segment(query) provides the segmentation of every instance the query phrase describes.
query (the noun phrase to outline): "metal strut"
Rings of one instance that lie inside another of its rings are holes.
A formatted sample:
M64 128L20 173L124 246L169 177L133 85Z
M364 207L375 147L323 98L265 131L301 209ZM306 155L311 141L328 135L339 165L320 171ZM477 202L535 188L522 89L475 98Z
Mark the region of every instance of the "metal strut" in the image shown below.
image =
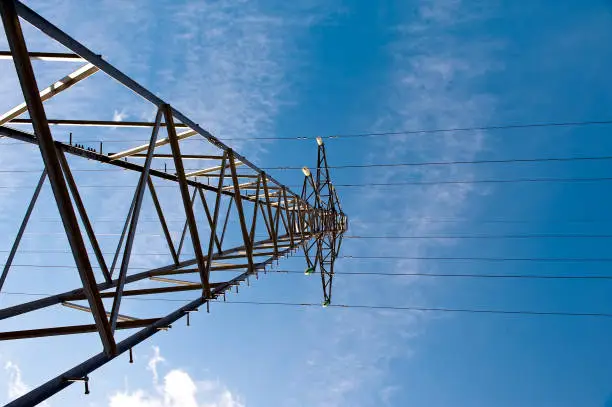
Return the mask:
M205 305L210 312L210 302L225 296L227 291L254 276L271 264L303 247L309 269L320 271L323 283L324 305L330 302L334 264L347 223L335 190L331 183L324 145L319 143L316 178L308 174L300 195L295 193L177 110L18 0L0 0L0 14L11 51L0 51L0 63L14 64L25 101L0 117L0 136L39 146L44 168L0 276L0 291L5 282L44 183L48 179L77 270L74 289L21 303L0 309L0 320L11 319L14 327L21 327L17 318L38 310L51 309L69 316L77 311L90 314L94 323L74 324L50 323L46 326L0 332L0 341L95 333L101 338L101 352L11 402L9 406L30 406L40 403L73 383L85 383L87 392L95 370L124 352L131 352L134 347L155 334L166 331L179 319L185 317L191 325L190 313ZM108 267L90 219L95 219L83 204L70 164L80 159L104 167L121 169L139 175L134 193L124 199L129 208L112 261ZM79 86L95 73L108 76L146 101L157 112L154 122L140 122L88 120L81 117L48 118L42 103L58 94ZM80 144L76 132L70 143L55 141L50 126L126 127L141 131L149 138L148 144L132 146L118 152L105 154ZM135 272L130 262L135 253L134 242L139 234L138 223L141 213L148 209L145 194L147 187L169 251L168 264ZM152 309L141 307L139 315L120 313L124 297L148 298L159 294L192 296L190 302L164 315L150 315ZM82 61L85 65L40 92L31 63L32 59L57 63ZM178 205L185 214L185 226L177 246L166 221L167 217L154 186L161 182L174 189L165 189L181 200ZM24 20L67 49L62 53L28 52L20 20ZM206 143L204 154L181 147L183 140L196 136ZM160 171L152 167L152 159L173 160L175 172ZM186 159L207 163L187 173L182 162ZM89 246L101 269L98 282L89 257ZM205 213L196 217L195 200L199 194ZM33 134L17 129L23 124L32 124ZM159 146L169 146L170 154L154 152ZM184 244L188 232L192 246L187 250ZM117 342L115 332L122 329L121 341ZM90 244L86 246L81 224ZM110 309L105 308L103 300L107 298ZM158 135L161 128L168 137Z

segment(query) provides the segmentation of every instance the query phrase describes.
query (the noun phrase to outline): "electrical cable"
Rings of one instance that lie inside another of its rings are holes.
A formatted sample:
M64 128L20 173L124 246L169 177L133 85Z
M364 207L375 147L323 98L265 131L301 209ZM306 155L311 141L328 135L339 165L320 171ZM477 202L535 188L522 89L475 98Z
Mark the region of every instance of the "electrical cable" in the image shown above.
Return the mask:
M330 169L349 169L372 168L404 167L419 166L435 166L458 165L498 164L515 163L569 162L584 161L605 161L612 160L612 156L579 156L575 157L555 157L533 158L496 159L474 160L442 161L420 162L388 163L368 164L353 164L333 165L327 167ZM107 169L71 169L72 172L123 172L126 170L120 169L111 168ZM43 169L12 169L10 170L0 170L0 173L40 173ZM262 167L261 170L301 170L303 167L283 166L277 166L273 167ZM175 171L175 168L157 168L158 171ZM185 168L185 171L196 171L202 168Z
M314 140L318 137L325 139L335 139L339 140L361 138L426 134L441 134L453 132L466 132L489 131L518 129L539 128L580 127L606 125L612 124L612 120L592 120L590 121L530 123L500 125L465 127L415 130L405 130L382 132L364 132L348 134L323 135L319 136L267 137L231 137L227 138L221 137L217 139L224 141L241 140L251 141L262 140L284 140L288 141L295 140ZM86 143L90 142L97 143L101 142L110 143L143 142L151 141L147 139L119 140L95 140L74 140L80 143ZM205 142L205 140L188 138L182 141L200 141ZM0 145L17 144L25 144L23 143L3 143Z
M550 316L583 317L612 318L612 313L548 311L516 310L488 309L455 308L439 307L394 306L353 304L330 304L325 307L333 308L352 309L383 310L425 312L461 313L478 314L518 315L525 316ZM225 301L215 300L210 303L268 306L305 307L314 307L321 308L321 304L313 303L283 302L240 301ZM189 302L193 299L150 298L143 298L127 297L123 300L168 302ZM0 294L9 295L40 296L47 296L52 294L17 292L2 292Z
M530 178L487 180L467 180L445 181L413 181L389 183L373 183L351 184L332 184L336 187L388 187L417 185L436 185L459 184L500 184L523 183L556 183L603 182L612 181L612 177L584 177L582 178ZM134 185L79 185L78 188L111 188L115 189L122 188L136 189ZM26 186L19 185L15 186L0 186L0 189L31 189L31 186ZM178 188L174 185L160 185L155 188ZM288 188L301 188L303 185L289 185Z

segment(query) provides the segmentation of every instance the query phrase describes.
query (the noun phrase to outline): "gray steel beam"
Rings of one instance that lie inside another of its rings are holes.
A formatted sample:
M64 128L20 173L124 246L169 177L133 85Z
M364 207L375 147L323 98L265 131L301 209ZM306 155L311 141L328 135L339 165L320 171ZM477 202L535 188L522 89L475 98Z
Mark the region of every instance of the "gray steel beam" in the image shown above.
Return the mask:
M42 174L36 187L35 191L29 204L23 219L12 247L6 260L5 263L2 274L0 277L0 292L2 288L7 276L15 256L22 237L30 217L39 195L43 185L46 178L46 170L43 170Z
M162 115L161 109L158 109L156 116L155 123L150 140L148 154L145 160L144 169L140 176L133 200L134 203L131 215L129 231L127 235L121 266L118 279L119 279L112 307L110 320L111 330L114 331L117 323L123 290L131 256L131 253L135 236L142 203L152 161L156 142L160 126Z
M139 172L143 172L143 166L131 162L120 160L112 160L107 156L94 151L89 151L67 144L55 140L55 146L68 154L74 155L103 163L108 164L124 169ZM0 135L32 144L38 145L38 141L36 137L31 134L19 130L4 126L0 126ZM176 175L162 171L151 169L149 174L154 177L175 182L178 182L178 178ZM189 186L197 187L207 191L217 192L217 188L211 186L197 181L188 179L187 182ZM222 195L231 196L235 194L231 191L222 191ZM248 196L243 196L244 199L251 200Z
M163 230L164 235L166 239L172 258L177 265L179 263L179 259L173 244L171 236L166 222L165 217L157 196L153 182L150 175L147 180L151 196Z
M198 192L204 208L206 217L209 224L209 227L212 228L213 223L213 219L211 215L210 210L208 206L204 192L200 189L198 187ZM219 240L216 233L214 235L214 240L218 251L221 252L222 250L221 242Z
M226 153L224 153L221 163L221 171L218 183L217 194L215 200L215 205L212 218L212 221L210 225L210 235L205 272L208 279L210 274L211 266L213 255L213 237L216 237L216 231L218 222L222 188L224 181L225 170L226 162ZM221 253L221 250L218 251Z
M159 329L167 327L184 316L189 312L197 309L209 300L203 297L199 297L194 300L164 317L131 336L125 339L117 344L117 353L111 355L104 353L100 353L80 364L66 371L26 394L7 404L5 407L29 407L40 403L73 383L65 378L76 377L84 377L94 371L119 355L125 352L157 333ZM244 281L250 272L248 271L227 282L225 285L217 287L211 292L213 298L219 295L234 284ZM262 263L261 268L274 260L271 258L264 263ZM285 253L292 249L288 248Z
M192 242L198 267L200 270L200 275L203 288L203 295L208 298L210 294L209 280L205 270L206 265L203 254L192 205L191 206L187 180L185 176L185 171L181 157L181 153L179 143L174 126L173 110L170 105L165 104L159 107L163 110L167 126L168 136L170 143L172 153L174 157L174 162L176 171L179 181L179 186L187 221L189 225L190 235Z
M231 211L231 210L234 200L235 199L231 198L230 199L226 213L222 230L221 237L220 246L223 243L228 223ZM220 247L218 251L221 251Z
M253 249L251 245L251 242L245 216L241 198L240 187L236 173L236 166L233 152L230 148L227 153L230 166L231 175L235 190L235 194L234 199L236 203L236 208L239 218L245 249L247 256L250 272L254 272Z
M78 325L58 327L13 331L0 332L0 341L34 338L63 335L79 334L83 333L96 332L98 328L93 324L89 325ZM122 321L117 324L117 329L128 329L139 328L151 325L158 321L158 317L153 319L139 319L127 321Z
M33 121L33 126L44 163L66 233L92 313L93 317L106 353L111 354L116 353L116 344L105 313L104 306L99 296L94 275L67 188L56 152L53 138L46 120L46 116L39 92L16 9L15 0L1 0L0 5L0 13L18 77L30 115Z
M111 127L115 128L117 127L140 128L150 128L155 127L155 122L127 121L103 120L86 120L64 119L48 119L49 125L61 126L90 127ZM31 124L31 119L14 119L9 122L12 124ZM184 128L188 127L182 124L178 124L176 127ZM146 154L137 154L142 158L146 157ZM165 123L161 123L161 127L165 127Z
M180 258L180 256L184 242L186 235L187 230L189 226L188 220L186 219L184 224L179 243L178 247L177 254ZM195 201L197 192L197 188L194 188L191 198L191 206L193 209Z
M29 52L29 57L31 60L52 61L81 62L85 60L78 55L71 53L64 53L42 52ZM8 60L13 58L11 52L7 51L0 51L0 60Z
M83 294L83 289L80 288L21 304L5 308L0 310L0 320L9 318L36 310L45 308L60 303L70 296L77 294ZM176 270L196 264L196 259L181 261L178 265L173 264L142 272L130 275L126 279L126 284L143 280L162 272ZM246 250L244 246L239 246L214 255L213 260L227 259L230 255ZM118 278L109 283L101 283L97 285L97 290L106 290L117 286ZM269 247L265 245L270 243L270 238L256 242L254 249Z
M278 253L278 248L275 237L276 235L276 230L274 226L274 222L272 214L270 196L267 183L268 175L264 172L262 172L262 184L264 192L266 204L266 208L268 213L268 222L266 222L269 227L270 238L274 241L274 249L275 253ZM259 197L256 198L259 199Z
M112 65L67 34L47 20L19 1L15 1L17 11L20 17L27 21L32 25L56 41L96 66L102 71L143 98L160 108L167 103L129 77ZM224 151L227 151L229 147L190 119L177 110L173 108L173 114L176 119L185 124L213 144ZM234 153L235 157L240 161L255 171L260 172L261 170L244 157L237 153ZM269 177L270 181L282 187L284 186L272 177Z
M99 69L91 64L87 64L72 73L53 83L53 84L39 92L39 98L43 101L48 100L61 92L66 90L72 86L85 79L97 72ZM28 107L26 103L23 103L0 115L0 125L10 122L14 119L28 111ZM29 123L33 124L32 119Z
M90 221L79 193L78 188L75 182L66 159L62 150L58 150L57 154L69 188L87 234L103 275L106 281L109 282L113 279L110 274Z

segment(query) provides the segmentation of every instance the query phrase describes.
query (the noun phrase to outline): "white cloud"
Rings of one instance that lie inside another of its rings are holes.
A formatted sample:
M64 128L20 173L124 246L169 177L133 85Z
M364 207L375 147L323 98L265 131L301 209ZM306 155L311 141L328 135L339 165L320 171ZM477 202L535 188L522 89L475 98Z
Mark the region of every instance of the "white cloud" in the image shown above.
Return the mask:
M111 396L109 402L108 407L242 407L246 406L231 392L218 382L212 381L195 382L186 371L175 369L167 373L164 378L164 384L156 389L152 394L140 389L132 392L128 391L118 392Z
M120 110L122 111L115 110L113 114L113 121L123 121L127 116L127 112L126 114L125 110Z
M9 400L15 399L23 395L29 391L30 387L23 382L20 367L11 361L7 361L4 367L7 372L9 377L8 384L8 396Z
M153 378L154 383L157 384L158 382L159 377L157 369L157 365L161 362L165 362L165 359L161 356L159 347L155 346L152 347L154 353L153 354L153 355L149 360L147 364L147 370L150 370L152 372Z
M162 385L158 385L159 377L157 367L159 363L166 360L161 356L159 347L153 346L154 352L147 365L147 370L152 371L153 391L147 391L142 389L118 391L110 397L108 403L108 407L244 407L243 402L234 394L218 381L208 380L196 381L185 371L181 369L172 369L164 376Z

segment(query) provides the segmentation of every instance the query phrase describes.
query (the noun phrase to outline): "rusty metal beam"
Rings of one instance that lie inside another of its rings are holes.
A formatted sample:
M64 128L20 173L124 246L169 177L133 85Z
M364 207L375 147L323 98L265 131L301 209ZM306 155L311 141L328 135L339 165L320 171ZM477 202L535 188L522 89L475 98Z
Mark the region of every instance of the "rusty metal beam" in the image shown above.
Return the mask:
M66 62L85 62L85 60L78 55L73 53L65 53L43 52L29 52L29 56L30 60L52 61L57 62L65 61ZM8 51L0 51L0 60L12 60L13 58L12 53Z
M213 255L213 242L216 237L216 231L218 222L220 206L221 202L221 196L222 186L224 182L224 178L227 155L224 152L221 164L221 176L219 177L217 193L215 200L215 204L212 219L210 223L210 235L205 272L208 279L210 274ZM218 247L221 247L220 242Z
M205 270L206 266L203 254L194 214L189 195L188 186L181 156L179 141L174 126L173 111L169 104L162 107L167 125L168 137L173 155L177 175L179 179L179 185L187 221L188 221L191 239L193 245L197 264L200 271L200 275L203 288L203 295L208 298L210 294L210 289L208 277Z
M174 260L175 264L179 264L179 259L172 240L163 211L160 204L153 182L150 175L147 180L148 185L149 189L160 223L173 260Z
M95 278L68 191L67 185L62 173L51 132L47 123L42 100L38 88L16 9L15 0L2 0L0 4L0 13L20 84L33 125L43 160L66 233L86 296L90 305L96 328L100 336L106 354L116 354L116 346L97 287Z
M46 178L46 170L43 171L27 209L19 229L15 239L8 256L5 262L2 274L0 276L0 291L1 291L15 256L26 227L43 185Z
M53 84L39 92L39 97L42 102L46 101L97 72L98 68L91 64L86 64L70 74L55 82ZM0 125L10 122L14 119L28 111L28 107L26 102L25 102L18 105L1 115L0 116ZM29 122L33 125L33 120Z
M88 307L82 305L69 302L62 302L61 305L70 308L77 310L86 312L91 313L91 309ZM139 318L136 318L120 314L119 313L118 320L121 321L129 321L136 320ZM107 316L111 316L109 312L107 312Z
M247 226L241 197L240 187L236 173L236 164L232 150L228 150L228 157L230 168L232 178L235 190L235 194L234 199L236 208L239 218L244 244L246 250L249 267L250 272L254 272L253 250L249 234L249 230Z
M264 172L262 172L262 184L264 192L265 199L268 218L267 224L270 237L274 243L274 252L278 255L278 246L276 242L275 237L277 236L272 214L271 203L269 189L267 183L267 174Z
M79 120L75 119L48 119L49 125L58 126L83 127L104 127L119 128L117 127L126 128L150 128L155 127L155 122L129 121L103 120L87 120L83 119ZM32 123L31 119L14 119L9 122L13 125L27 125ZM176 124L176 128L186 128L187 126L183 124ZM135 154L135 156L142 158L146 157L146 154ZM161 127L165 127L165 123L161 123Z
M213 224L213 219L211 215L210 210L208 206L204 192L200 189L198 187L198 192L204 208L206 217L209 224L209 228L213 229L212 228ZM213 234L214 241L217 247L217 249L220 253L222 251L221 246L221 242L220 242L216 233Z
M83 203L75 181L73 177L67 161L62 150L58 150L57 155L73 199L79 213L82 222L104 278L109 283L112 279L92 226Z
M162 117L162 111L158 108L155 121L156 125L153 129L149 145L148 156L145 161L144 169L140 176L133 199L133 206L128 233L123 253L123 257L120 269L117 286L112 307L110 319L111 330L114 331L116 327L125 281L127 275L132 249L137 227L142 203L152 161L153 155Z
M97 328L96 325L90 324L92 325L78 325L58 327L48 328L34 329L14 331L0 332L0 341L34 338L53 336L78 334L96 332ZM159 321L159 318L153 318L151 319L141 319L118 322L117 325L117 329L131 329L149 326Z

